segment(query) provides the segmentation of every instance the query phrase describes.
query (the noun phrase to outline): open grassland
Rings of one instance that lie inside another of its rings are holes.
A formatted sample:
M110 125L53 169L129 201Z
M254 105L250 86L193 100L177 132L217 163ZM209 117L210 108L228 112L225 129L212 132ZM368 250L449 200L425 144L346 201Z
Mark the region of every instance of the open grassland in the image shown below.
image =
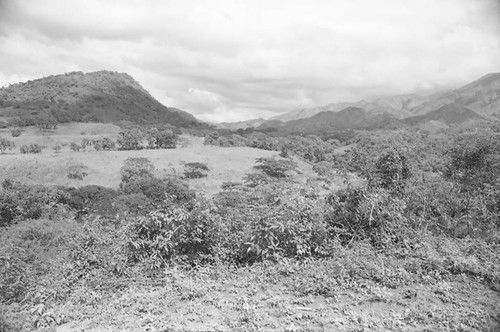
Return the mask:
M22 181L26 183L75 187L90 185L97 185L116 189L120 182L120 170L125 159L141 157L149 159L155 167L157 177L173 176L183 177L184 164L192 162L205 163L209 168L208 176L200 179L192 179L188 182L195 191L209 196L219 192L224 182L243 182L245 175L256 172L253 168L257 158L279 157L279 152L243 147L224 148L203 144L203 137L181 136L183 144L174 149L123 151L95 151L91 148L77 152L70 150L69 143L80 143L85 138L92 140L107 137L115 140L120 128L110 124L71 123L59 125L57 130L45 133L34 127L28 127L20 137L8 137L9 132L4 128L0 135L8 138L16 144L16 148L0 156L0 181L7 179ZM316 177L310 164L296 160L299 167L292 179L304 183L311 181ZM86 166L88 175L82 180L68 178L69 169L78 165ZM19 149L20 145L37 143L45 148L38 154L20 154ZM342 180L339 176L329 184L337 188L342 186ZM60 144L61 150L56 153L52 148Z

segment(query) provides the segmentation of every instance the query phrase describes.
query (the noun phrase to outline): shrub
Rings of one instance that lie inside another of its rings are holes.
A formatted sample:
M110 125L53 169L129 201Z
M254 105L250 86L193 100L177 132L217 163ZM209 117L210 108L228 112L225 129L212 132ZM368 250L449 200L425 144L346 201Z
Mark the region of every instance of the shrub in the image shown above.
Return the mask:
M296 170L297 165L294 161L290 160L279 160L272 158L258 158L256 162L258 165L253 167L263 171L267 175L274 178L283 178L288 177L287 172Z
M35 143L34 144L26 145L22 145L20 148L20 152L23 154L32 153L36 154L37 153L41 153L42 149L42 148L39 144Z
M59 205L66 204L69 197L65 191L55 188L38 185L29 185L17 183L10 181L3 181L3 191L0 192L0 226L5 226L18 219L37 219L45 215L51 217L51 211Z
M374 181L383 188L388 189L399 189L403 188L407 179L410 178L411 174L408 161L405 155L399 151L391 150L381 155L377 160L375 164L376 176Z
M121 178L121 186L129 182L132 182L139 178L153 178L153 171L155 170L154 166L149 159L141 157L134 158L130 157L125 160L123 165L120 170Z
M58 144L54 146L53 149L55 153L59 153L60 152L62 148L60 144L59 146Z
M80 151L82 147L78 144L74 142L73 141L70 145L70 149L75 152L79 152Z
M141 143L143 139L143 134L141 130L137 128L133 128L129 129L126 129L119 132L117 140L117 144L120 146L119 150L138 150L142 149Z
M186 163L184 166L184 178L191 179L206 177L208 176L208 172L209 170L208 166L204 163L198 162L189 162L191 163Z
M153 149L167 149L176 148L177 139L178 139L177 135L173 131L169 129L165 129L159 130L156 128L154 128L149 131L147 135L148 143L148 148Z
M82 179L88 175L88 168L87 166L82 164L77 164L79 165L73 165L68 168L68 178L73 179L84 180Z
M8 149L9 150L13 150L11 149L15 148L15 144L7 139L2 137L0 139L0 153L4 154L3 153Z
M116 209L113 205L113 201L119 194L119 192L113 189L94 185L90 185L77 188L66 188L65 190L69 195L67 202L70 207L76 210L79 216L90 214L96 214L104 216L110 216L116 214Z
M23 131L19 128L14 128L16 129L12 129L11 132L12 137L17 137L21 136L22 132Z
M394 241L396 234L405 234L401 230L405 229L408 225L408 221L404 214L406 206L405 202L400 199L393 197L390 193L383 189L378 189L371 191L361 188L348 188L332 194L328 197L328 202L331 208L327 213L327 219L332 237L338 237L344 245L355 240L363 240L367 239L377 246L382 246Z

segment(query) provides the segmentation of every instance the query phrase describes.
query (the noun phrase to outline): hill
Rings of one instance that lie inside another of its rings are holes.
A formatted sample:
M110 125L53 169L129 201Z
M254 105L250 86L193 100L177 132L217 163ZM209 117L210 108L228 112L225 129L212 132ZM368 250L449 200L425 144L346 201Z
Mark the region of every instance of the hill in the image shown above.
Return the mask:
M179 127L188 127L199 126L203 123L187 112L164 106L154 98L135 80L129 74L107 71L100 71L91 73L73 72L61 75L56 75L5 87L0 89L0 117L7 119L18 118L51 117L60 122L69 122L73 121L115 123L122 121L129 121L136 124L145 124L158 123L169 124Z
M279 120L284 122L309 118L321 112L338 112L349 107L360 108L374 114L382 114L387 113L399 119L421 115L438 110L442 107L448 105L453 104L456 110L460 109L457 105L467 108L485 118L500 117L500 73L491 73L475 81L460 88L430 95L421 95L415 94L388 96L379 98L369 101L346 102L334 103L322 106L307 109L295 110L274 117L270 120ZM443 112L434 114L435 117ZM447 113L448 113L453 110L449 109Z
M460 88L446 92L411 110L411 113L421 115L436 110L443 106L450 104L459 104L466 107L482 116L489 117L496 117L500 118L500 73L492 73L482 77L475 81Z
M439 121L444 124L448 125L452 125L463 124L472 121L480 120L484 120L484 118L469 108L462 105L458 103L452 103L443 106L436 110L427 113L422 115L414 116L403 119L402 121L410 125L414 125L423 124L427 122L434 121Z
M276 127L279 132L286 133L304 134L325 133L331 131L335 131L349 129L374 129L382 127L385 128L393 124L399 126L399 121L395 117L388 113L376 114L369 112L364 109L356 107L348 107L338 112L327 111L318 113L310 118L294 120L282 123L277 120L270 120L269 123L265 123L256 129L269 128L271 122L280 124Z

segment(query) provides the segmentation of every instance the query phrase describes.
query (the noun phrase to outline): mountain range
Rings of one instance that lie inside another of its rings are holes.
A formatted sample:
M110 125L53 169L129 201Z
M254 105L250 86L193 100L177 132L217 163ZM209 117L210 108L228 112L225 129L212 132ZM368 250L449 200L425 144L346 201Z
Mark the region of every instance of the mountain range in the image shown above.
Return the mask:
M407 126L418 126L425 127L429 124L433 127L440 128L477 121L500 120L500 73L492 73L460 88L439 93L424 95L413 94L382 97L369 101L348 102L334 103L312 108L291 111L274 117L254 127L260 130L268 130L272 128L284 133L310 133L349 129L360 129L395 128ZM238 122L239 128L247 128L254 120ZM232 128L237 129L237 125Z
M55 75L6 87L0 88L0 117L4 119L35 117L54 117L58 122L81 121L91 121L115 123L119 121L129 121L136 124L150 124L167 123L179 127L189 127L205 125L188 112L164 106L154 98L135 80L129 74L106 71L99 71L90 73L73 72L61 75Z

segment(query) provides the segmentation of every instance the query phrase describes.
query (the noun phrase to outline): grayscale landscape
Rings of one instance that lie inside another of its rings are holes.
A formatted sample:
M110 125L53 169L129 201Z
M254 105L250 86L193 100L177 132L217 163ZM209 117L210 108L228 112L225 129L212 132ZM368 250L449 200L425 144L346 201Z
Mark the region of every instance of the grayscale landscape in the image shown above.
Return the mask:
M446 0L436 2L384 0L336 1L127 1L0 0L0 332L163 331L500 331L500 1Z

